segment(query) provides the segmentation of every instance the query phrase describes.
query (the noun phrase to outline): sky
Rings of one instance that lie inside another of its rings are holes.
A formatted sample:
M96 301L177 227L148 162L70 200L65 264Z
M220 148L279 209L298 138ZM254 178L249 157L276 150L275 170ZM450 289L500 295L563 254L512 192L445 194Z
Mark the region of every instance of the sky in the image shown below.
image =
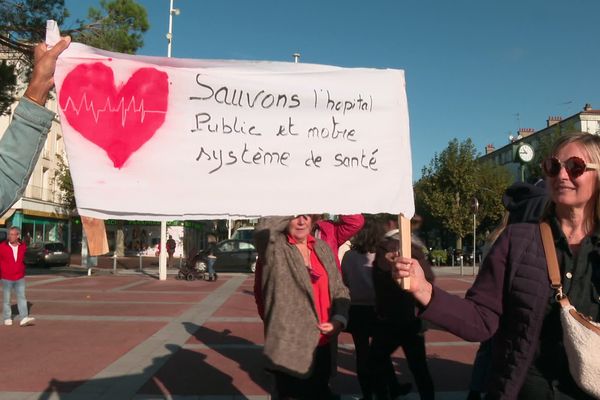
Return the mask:
M392 68L405 70L410 120L413 167L413 179L419 179L423 167L455 137L461 141L471 138L480 154L488 143L502 148L519 128L544 129L548 116L569 116L581 111L586 102L600 110L600 52L597 47L600 36L600 1L588 0L294 0L174 0L174 6L182 12L173 19L173 57L205 59L230 59L292 61L292 53L301 52L301 62L351 67ZM137 53L143 55L166 56L169 13L169 0L137 0L147 9L150 26L144 37L144 45ZM72 19L85 16L90 6L98 7L99 0L65 0Z

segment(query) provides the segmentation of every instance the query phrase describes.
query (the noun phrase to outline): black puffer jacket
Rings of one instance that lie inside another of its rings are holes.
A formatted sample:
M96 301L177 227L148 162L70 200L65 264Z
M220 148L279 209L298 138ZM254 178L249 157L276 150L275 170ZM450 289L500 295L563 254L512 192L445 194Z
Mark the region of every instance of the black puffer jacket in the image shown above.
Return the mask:
M404 331L416 332L422 330L422 322L420 318L416 317L415 311L416 303L414 297L409 293L400 288L391 275L389 262L385 258L385 253L398 251L399 247L398 236L393 236L383 240L378 246L374 263L376 268L373 268L373 281L376 297L376 309L379 320L388 323L401 325ZM413 243L411 247L412 258L417 259L425 272L426 278L429 282L433 283L434 275L430 264L421 248Z
M546 308L551 300L552 292L546 268L545 257L537 224L515 224L509 226L496 242L488 255L474 284L463 299L434 287L432 301L420 316L468 341L485 341L495 334L494 339L493 365L486 399L516 399L534 358Z

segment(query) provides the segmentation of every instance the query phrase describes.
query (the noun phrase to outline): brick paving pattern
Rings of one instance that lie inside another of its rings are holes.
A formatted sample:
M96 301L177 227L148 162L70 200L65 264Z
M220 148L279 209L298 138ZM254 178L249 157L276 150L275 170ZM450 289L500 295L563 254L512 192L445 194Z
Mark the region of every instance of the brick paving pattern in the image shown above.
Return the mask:
M263 325L257 315L252 294L253 276L249 274L221 274L217 282L195 281L178 281L170 274L167 281L158 281L151 272L139 273L128 271L113 275L101 270L89 277L83 270L72 267L52 270L33 270L27 278L27 296L32 316L36 317L36 324L30 327L0 326L0 338L2 370L0 374L0 399L186 399L269 399L270 376L262 368ZM445 400L464 399L477 343L468 343L446 332L430 329L427 334L427 347L429 362L439 399ZM359 388L355 377L353 345L350 335L341 334L338 373L333 382L333 388L347 399L358 398ZM472 282L473 276L439 276L437 284L461 296ZM401 350L393 356L401 379L412 381ZM411 393L406 399L418 399L417 393Z

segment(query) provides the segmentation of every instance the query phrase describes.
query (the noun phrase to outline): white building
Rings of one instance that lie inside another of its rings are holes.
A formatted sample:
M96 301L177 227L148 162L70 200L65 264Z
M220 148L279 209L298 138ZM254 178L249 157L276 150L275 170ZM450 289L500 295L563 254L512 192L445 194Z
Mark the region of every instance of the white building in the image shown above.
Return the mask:
M55 174L57 170L59 155L66 161L64 142L58 119L54 120L44 147L36 164L23 196L4 215L0 215L0 226L16 226L21 229L23 238L27 241L60 241L69 246L68 219L60 204L60 193L55 180ZM13 103L9 113L0 117L0 137L3 135L10 122L17 103ZM0 51L0 59L18 62L10 52ZM57 111L57 103L53 95L47 102L46 107L55 112ZM23 86L19 95L25 90Z
M521 180L522 166L517 159L516 152L520 145L526 143L532 146L534 150L538 149L540 141L547 136L578 131L596 134L600 134L600 110L594 110L590 104L586 104L581 112L568 117L564 119L560 117L553 116L549 117L545 127L537 131L533 129L521 129L518 133L517 137L512 138L507 145L497 149L492 145L487 145L485 154L478 159L482 161L490 161L497 165L503 165L511 172L517 181ZM530 178L527 174L527 169L524 169L525 181ZM533 162L542 162L536 157Z

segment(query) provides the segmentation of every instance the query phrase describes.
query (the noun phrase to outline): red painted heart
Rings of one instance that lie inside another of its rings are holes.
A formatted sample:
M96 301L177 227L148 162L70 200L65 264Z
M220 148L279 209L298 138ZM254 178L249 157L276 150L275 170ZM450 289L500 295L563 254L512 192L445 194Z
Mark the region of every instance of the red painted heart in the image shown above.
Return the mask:
M66 76L60 89L59 104L70 125L88 140L104 149L116 168L121 169L130 156L152 137L165 120L168 102L168 74L153 68L141 68L135 71L124 85L115 87L113 69L101 63L78 65Z

